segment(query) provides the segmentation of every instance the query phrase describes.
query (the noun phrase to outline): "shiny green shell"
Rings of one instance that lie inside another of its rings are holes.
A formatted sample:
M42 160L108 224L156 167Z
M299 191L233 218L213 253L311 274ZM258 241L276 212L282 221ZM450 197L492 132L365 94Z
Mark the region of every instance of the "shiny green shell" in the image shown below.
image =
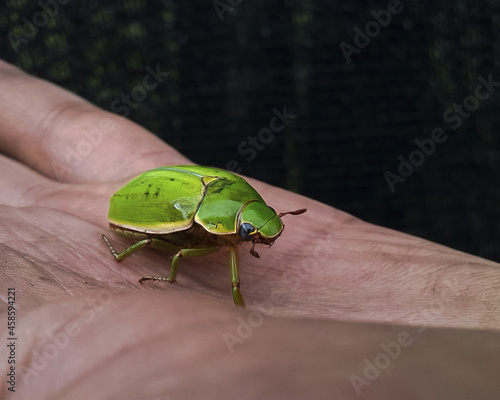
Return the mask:
M141 174L116 192L111 198L108 218L112 224L134 231L152 234L168 234L188 229L196 222L209 232L220 235L236 234L242 223L250 223L263 237L272 238L278 235L284 229L281 220L274 210L266 205L259 193L242 178L228 171L216 168L190 165L181 165L156 168Z

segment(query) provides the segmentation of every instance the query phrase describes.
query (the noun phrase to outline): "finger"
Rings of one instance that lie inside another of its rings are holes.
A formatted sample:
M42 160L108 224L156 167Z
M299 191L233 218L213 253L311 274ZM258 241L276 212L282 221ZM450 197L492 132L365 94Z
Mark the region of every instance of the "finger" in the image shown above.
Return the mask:
M77 96L54 85L26 74L14 67L0 60L0 87L2 91L0 98L0 151L18 160L50 178L68 182L108 181L127 177L157 166L189 162L188 160L152 134L130 121L95 107Z
M0 154L0 171L3 171L0 175L0 186L2 189L0 192L0 204L21 207L29 206L35 204L40 195L47 191L51 191L57 183L50 179L32 170L19 162Z
M64 211L101 226L106 227L107 223L106 217L110 195L120 186L122 182L79 184L61 183L46 177L18 162L0 154L0 188L0 204L15 207L22 207L37 206Z

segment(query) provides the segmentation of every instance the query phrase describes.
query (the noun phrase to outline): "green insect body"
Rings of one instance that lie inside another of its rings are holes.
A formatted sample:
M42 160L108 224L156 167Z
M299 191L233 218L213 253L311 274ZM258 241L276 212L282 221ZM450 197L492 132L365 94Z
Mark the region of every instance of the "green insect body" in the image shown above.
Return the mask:
M111 197L108 217L111 229L118 235L135 239L135 243L120 253L116 252L104 234L102 236L115 258L119 261L147 245L175 252L168 277L145 276L138 281L157 280L175 282L180 257L200 256L210 254L225 246L230 247L230 263L233 299L235 304L245 306L239 287L238 258L237 245L242 241L252 241L253 245L250 252L254 257L259 257L254 248L256 244L262 243L271 246L285 228L280 218L286 214L299 215L307 210L304 209L278 214L268 206L256 190L242 178L228 171L216 168L190 165L181 165L156 168L140 175L121 188Z

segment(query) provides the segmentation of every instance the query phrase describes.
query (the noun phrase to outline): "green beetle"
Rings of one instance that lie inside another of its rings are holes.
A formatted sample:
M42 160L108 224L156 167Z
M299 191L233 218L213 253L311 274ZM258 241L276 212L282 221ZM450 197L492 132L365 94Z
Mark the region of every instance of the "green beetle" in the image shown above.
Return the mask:
M307 211L303 209L278 214L266 204L258 192L242 178L228 171L210 167L190 165L181 165L156 168L141 174L116 192L111 198L108 217L111 229L118 235L139 240L121 253L116 252L105 235L101 235L118 262L147 245L176 252L171 262L169 277L145 276L138 281L142 283L147 280L175 282L179 260L182 256L186 257L207 255L218 250L223 246L230 246L230 266L233 298L236 305L245 306L239 287L238 260L237 245L242 241L252 241L251 255L260 257L254 249L256 244L261 243L271 246L280 235L284 227L280 217L287 214L297 215Z

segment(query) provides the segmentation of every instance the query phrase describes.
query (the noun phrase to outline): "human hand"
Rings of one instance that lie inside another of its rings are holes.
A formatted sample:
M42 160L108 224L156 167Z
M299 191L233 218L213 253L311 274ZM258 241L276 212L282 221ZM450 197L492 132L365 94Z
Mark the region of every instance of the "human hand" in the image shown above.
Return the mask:
M176 285L136 282L144 275L164 276L170 266L165 255L147 248L118 264L100 237L107 231L106 213L110 195L131 177L156 166L189 163L185 157L132 122L98 109L75 96L1 62L0 67L0 141L2 180L0 199L1 294L5 296L9 288L16 288L19 324L19 349L16 361L28 369L17 377L20 398L67 398L80 398L92 388L96 398L173 398L234 394L242 398L259 396L258 381L267 397L288 392L287 398L302 397L310 393L356 396L349 376L363 372L363 359L380 351L380 341L394 341L400 332L413 330L413 341L394 362L394 372L376 384L362 387L362 394L394 393L395 378L402 379L410 374L415 356L433 356L437 345L443 348L434 355L449 368L461 363L463 355L474 357L474 349L466 348L474 333L449 331L429 327L500 328L498 316L500 270L497 264L417 238L366 223L313 200L249 179L269 205L280 211L307 208L308 213L285 220L286 229L272 248L259 251L261 259L252 258L244 244L240 251L241 289L249 310L243 311L232 306L227 254L223 251L205 257L181 260ZM431 358L422 361L428 370L414 374L414 382L429 379L438 364ZM59 334L69 339L52 360L45 352ZM484 340L483 347L498 350L498 335L478 333ZM368 321L392 324L385 329L372 324L355 324L338 321ZM116 248L124 248L131 242L109 235ZM485 371L461 383L475 385L475 379L485 379ZM292 367L286 379L280 374ZM303 378L311 387L298 385ZM282 377L273 380L273 372Z

